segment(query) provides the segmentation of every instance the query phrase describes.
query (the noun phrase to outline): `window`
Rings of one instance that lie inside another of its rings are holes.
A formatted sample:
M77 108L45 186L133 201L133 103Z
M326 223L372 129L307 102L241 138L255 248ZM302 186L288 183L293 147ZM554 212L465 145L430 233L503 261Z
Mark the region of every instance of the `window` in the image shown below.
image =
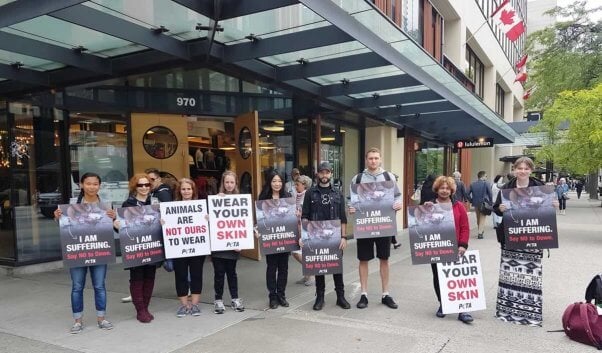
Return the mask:
M496 95L495 108L495 112L499 114L502 118L504 118L504 114L505 96L505 92L503 88L498 84L496 84Z
M479 98L483 99L484 89L484 66L483 64L469 46L467 44L466 49L466 57L468 70L465 75L474 82L475 86L475 92Z

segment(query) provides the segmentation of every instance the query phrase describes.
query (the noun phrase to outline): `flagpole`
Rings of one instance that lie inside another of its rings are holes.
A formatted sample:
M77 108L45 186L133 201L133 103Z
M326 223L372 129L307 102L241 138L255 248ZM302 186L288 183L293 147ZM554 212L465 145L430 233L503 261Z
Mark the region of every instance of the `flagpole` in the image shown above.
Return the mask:
M476 31L469 36L469 38L467 38L464 44L465 45L473 38L475 37L477 33L481 30L484 25L488 23L488 22L487 18L477 29Z

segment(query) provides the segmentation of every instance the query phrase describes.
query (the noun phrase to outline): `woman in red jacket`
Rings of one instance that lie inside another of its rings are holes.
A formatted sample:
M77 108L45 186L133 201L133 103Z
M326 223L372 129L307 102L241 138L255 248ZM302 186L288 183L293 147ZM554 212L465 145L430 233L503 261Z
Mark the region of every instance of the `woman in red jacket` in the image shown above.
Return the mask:
M461 200L455 200L453 197L456 191L456 184L454 178L446 176L438 176L434 182L432 188L437 196L433 202L440 203L451 203L452 207L455 224L455 228L459 253L461 258L468 247L469 233L469 224L467 212ZM441 302L438 274L436 264L432 264L433 282L434 288L439 302ZM459 313L458 319L464 323L470 323L474 320L471 315L467 313ZM446 316L442 312L442 308L440 304L435 316L442 318ZM432 202L425 202L424 207L432 206Z

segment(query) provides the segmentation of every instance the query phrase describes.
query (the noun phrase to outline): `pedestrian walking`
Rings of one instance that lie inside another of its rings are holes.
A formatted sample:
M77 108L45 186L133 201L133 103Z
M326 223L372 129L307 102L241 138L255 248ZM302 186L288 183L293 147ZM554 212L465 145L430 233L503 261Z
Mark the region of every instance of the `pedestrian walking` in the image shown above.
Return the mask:
M492 200L496 200L499 192L504 183L503 182L503 176L501 175L496 175L491 186L491 188ZM492 215L492 219L493 227L494 229L498 227L502 220L502 217L499 216L493 212Z
M265 255L267 265L266 270L266 283L269 294L269 308L276 309L279 305L285 307L289 306L285 293L288 279L288 263L290 252L280 253ZM291 197L290 193L286 192L284 188L283 178L275 171L271 171L268 175L266 182L257 200L264 200L277 199Z
M319 165L318 172L318 183L306 192L302 210L302 222L309 221L340 220L341 224L341 232L340 249L344 250L347 244L346 231L346 227L347 221L344 198L340 191L333 186L331 181L332 173L332 167L329 162L324 162ZM333 278L337 295L336 305L344 309L350 309L350 305L345 298L344 293L344 288L343 273L333 274ZM316 299L312 309L321 311L324 305L325 283L325 275L315 275L316 291ZM299 245L303 246L301 240Z
M559 214L562 215L566 215L566 202L569 198L568 194L569 188L565 178L560 178L559 183L556 187L556 192L559 204Z
M469 190L468 194L472 205L475 210L476 217L477 223L477 239L483 239L484 231L484 226L486 215L480 211L480 206L484 201L492 203L491 187L487 181L487 175L485 171L479 171L477 175L478 179L471 184Z
M379 264L382 292L381 303L392 309L397 309L398 306L389 293L389 261L391 246L391 237L380 237L376 238L369 238L357 239L357 257L359 261L359 273L361 289L361 294L360 299L356 306L360 309L368 307L368 263L376 256L379 260ZM351 189L353 184L366 183L371 183L396 180L394 175L381 167L381 153L379 149L375 148L370 148L365 155L365 168L363 172L354 176L351 181ZM386 204L382 207L391 207L396 211L402 208L401 197L401 193L395 183L394 194L394 200L392 204ZM351 204L348 209L350 214L354 214L356 210Z
M211 253L211 257L214 269L214 288L215 292L214 309L214 314L223 314L225 310L223 302L223 296L225 279L227 276L228 285L231 301L231 309L237 312L242 312L246 309L243 304L243 300L239 297L238 288L238 278L236 270L237 262L240 256L240 250L228 250L224 251L215 251ZM225 171L222 175L218 196L223 196L227 194L239 194L239 190L237 182L237 175L232 171Z
M100 329L109 330L113 329L113 324L105 318L107 300L105 282L107 270L107 265L101 265L74 267L69 269L72 282L71 295L71 305L74 322L70 330L70 334L77 334L83 332L83 318L84 302L83 293L85 286L87 272L89 271L93 286L97 321L97 325ZM101 179L99 174L89 172L82 175L80 181L80 193L75 202L75 205L101 203L98 193L100 189ZM54 212L54 218L58 221L62 215L61 209L57 208ZM115 220L115 210L107 210L107 216Z

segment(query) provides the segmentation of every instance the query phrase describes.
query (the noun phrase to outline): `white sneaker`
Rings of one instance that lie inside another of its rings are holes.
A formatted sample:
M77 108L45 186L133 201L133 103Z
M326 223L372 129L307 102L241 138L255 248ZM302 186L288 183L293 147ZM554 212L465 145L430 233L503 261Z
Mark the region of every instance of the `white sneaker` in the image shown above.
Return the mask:
M214 303L214 313L217 314L223 314L225 310L225 307L222 300L215 300Z
M243 299L237 298L233 299L232 300L231 305L232 309L238 312L241 312L245 310L242 300Z
M127 303L132 301L132 299L131 295L126 297L121 298L121 302L123 303Z
M82 332L83 330L83 324L80 322L75 322L71 328L70 331L71 334L78 334Z

